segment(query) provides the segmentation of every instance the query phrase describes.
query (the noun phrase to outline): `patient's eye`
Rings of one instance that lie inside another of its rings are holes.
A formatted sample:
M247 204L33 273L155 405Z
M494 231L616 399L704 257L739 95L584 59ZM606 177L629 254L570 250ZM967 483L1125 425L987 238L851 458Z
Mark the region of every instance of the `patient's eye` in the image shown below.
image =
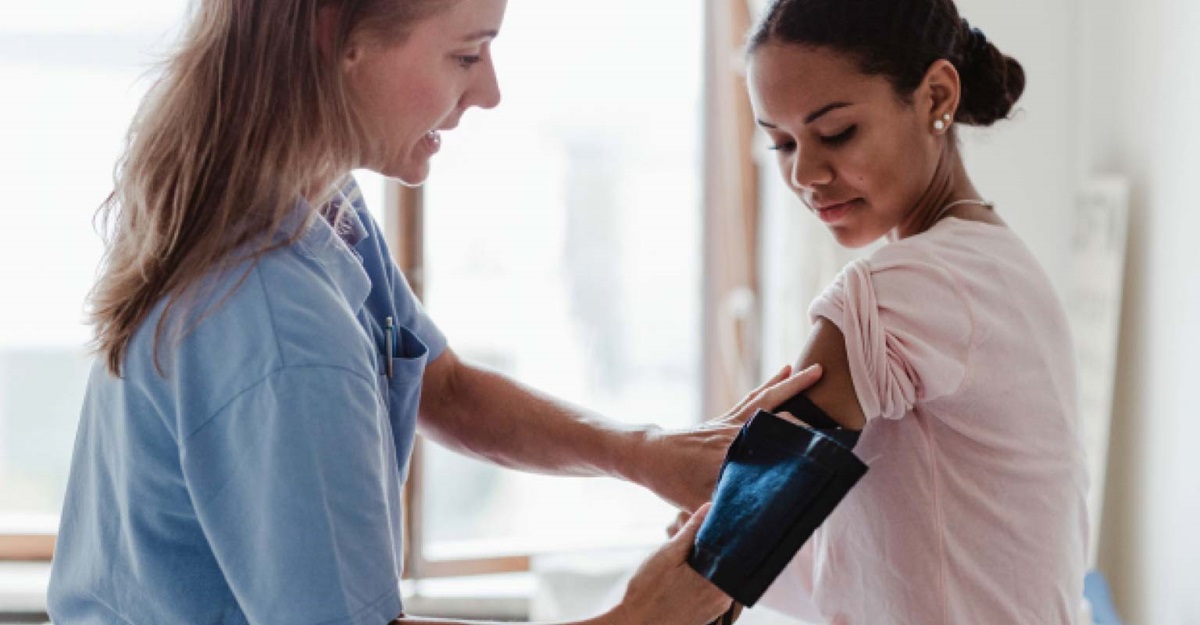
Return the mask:
M822 143L834 147L838 147L847 143L854 137L857 131L857 126L851 126L843 132L828 137L822 136L821 139Z
M787 141L774 144L769 147L770 150L782 152L786 153L794 150L796 145L794 141Z

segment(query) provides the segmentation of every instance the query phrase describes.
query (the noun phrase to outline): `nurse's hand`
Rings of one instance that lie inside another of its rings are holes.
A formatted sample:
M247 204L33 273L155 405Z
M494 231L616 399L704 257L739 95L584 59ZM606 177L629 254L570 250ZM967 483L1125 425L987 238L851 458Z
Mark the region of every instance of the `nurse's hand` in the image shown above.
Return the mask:
M634 448L635 457L630 461L634 471L631 480L641 484L682 510L692 511L711 498L718 474L728 448L744 423L760 409L770 410L813 385L820 379L822 371L818 364L793 375L790 365L753 391L725 415L689 430L670 431L654 428L643 433L640 445Z
M710 506L705 505L687 521L675 536L641 565L629 583L622 601L609 612L596 621L605 625L706 625L716 620L730 608L731 599L688 566L686 558Z

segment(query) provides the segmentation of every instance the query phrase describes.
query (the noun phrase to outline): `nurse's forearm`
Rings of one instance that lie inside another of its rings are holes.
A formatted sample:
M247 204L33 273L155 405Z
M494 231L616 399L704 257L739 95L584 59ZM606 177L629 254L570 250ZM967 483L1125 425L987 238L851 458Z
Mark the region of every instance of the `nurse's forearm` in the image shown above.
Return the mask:
M514 469L559 475L606 476L634 479L638 470L634 466L649 435L656 429L649 426L628 426L611 421L530 388L500 374L463 363L451 352L431 363L423 389L419 426L422 434L453 450Z

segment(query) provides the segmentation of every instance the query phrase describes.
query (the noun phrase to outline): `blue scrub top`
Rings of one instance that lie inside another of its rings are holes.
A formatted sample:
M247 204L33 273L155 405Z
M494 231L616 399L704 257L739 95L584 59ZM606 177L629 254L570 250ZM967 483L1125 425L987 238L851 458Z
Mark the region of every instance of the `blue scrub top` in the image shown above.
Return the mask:
M215 298L234 293L175 348L159 348L165 377L156 372L152 349L161 307L145 321L128 348L122 379L110 377L102 361L93 368L80 422L50 582L49 613L57 623L192 623L385 624L402 613L399 584L402 567L402 486L412 444L424 367L443 352L447 341L425 313L396 266L353 181L336 200L354 204L336 229L318 217L296 243L268 254L246 275L245 268L216 279ZM384 323L390 315L397 325L393 378L386 377Z

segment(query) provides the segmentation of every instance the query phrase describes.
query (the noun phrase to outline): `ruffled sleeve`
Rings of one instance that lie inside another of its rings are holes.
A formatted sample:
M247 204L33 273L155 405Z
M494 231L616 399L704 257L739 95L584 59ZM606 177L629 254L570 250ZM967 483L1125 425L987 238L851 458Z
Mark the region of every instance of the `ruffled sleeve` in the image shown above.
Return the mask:
M948 269L918 249L900 242L885 246L870 258L852 262L813 303L809 311L812 321L824 316L838 326L844 336L855 391L867 419L877 418L900 419L917 404L953 394L966 378L973 326L969 303Z

